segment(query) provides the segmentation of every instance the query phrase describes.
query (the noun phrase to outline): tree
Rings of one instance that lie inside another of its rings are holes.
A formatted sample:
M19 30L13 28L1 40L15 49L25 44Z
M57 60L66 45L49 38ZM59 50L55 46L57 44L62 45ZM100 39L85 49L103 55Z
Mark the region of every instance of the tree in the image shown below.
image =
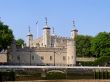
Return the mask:
M4 25L0 20L0 52L3 48L4 50L8 48L8 46L10 46L14 38L13 33L11 29L10 30L8 25Z
M16 41L16 46L21 47L22 47L23 44L24 46L24 40L23 39L19 39L17 40Z
M96 57L105 56L110 56L110 33L106 32L102 32L98 33L98 35L94 37L93 41L92 39L92 44L91 49L93 52L95 56L96 54Z
M76 48L77 56L81 56L79 57L85 56L89 57L92 56L91 49L91 39L94 37L90 36L85 35L87 36L82 35L78 35L76 39Z
M110 56L102 56L100 57L92 63L95 65L99 65L103 66L108 64L110 61Z

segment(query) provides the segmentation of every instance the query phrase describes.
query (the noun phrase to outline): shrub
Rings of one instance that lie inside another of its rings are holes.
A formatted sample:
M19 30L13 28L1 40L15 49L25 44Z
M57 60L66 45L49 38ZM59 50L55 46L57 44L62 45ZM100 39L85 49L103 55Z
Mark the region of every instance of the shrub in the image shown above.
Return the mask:
M12 72L0 72L0 81L14 81L15 79L15 72L11 71Z
M47 72L46 77L48 79L65 79L66 77L65 73L58 71L50 71L52 72Z
M108 64L110 60L110 56L103 56L94 61L94 65L98 65L103 66Z

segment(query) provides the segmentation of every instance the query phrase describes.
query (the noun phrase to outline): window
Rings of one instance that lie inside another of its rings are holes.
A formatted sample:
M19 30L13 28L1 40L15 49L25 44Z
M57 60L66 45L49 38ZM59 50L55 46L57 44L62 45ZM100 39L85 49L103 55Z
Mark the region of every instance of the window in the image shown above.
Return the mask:
M34 56L32 56L32 60L34 60Z
M17 56L17 60L20 60L20 56Z
M41 56L41 60L44 60L44 58L45 57Z
M70 57L73 59L73 56Z
M64 62L66 59L66 57L64 55L63 58Z
M52 60L52 56L50 56L50 62Z

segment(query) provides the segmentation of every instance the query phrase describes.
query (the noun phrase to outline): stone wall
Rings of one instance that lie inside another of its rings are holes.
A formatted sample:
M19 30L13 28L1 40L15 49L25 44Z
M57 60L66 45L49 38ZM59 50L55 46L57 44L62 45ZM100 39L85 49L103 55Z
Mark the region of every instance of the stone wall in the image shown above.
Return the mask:
M6 63L7 61L7 54L5 53L0 53L0 63Z
M55 65L53 64L58 65L66 65L67 64L66 60L67 62L66 55L66 50L65 49L57 48L30 48L32 49L26 48L28 49L19 49L15 51L17 52L12 53L12 56L11 63L18 64L22 65L20 64L28 65Z

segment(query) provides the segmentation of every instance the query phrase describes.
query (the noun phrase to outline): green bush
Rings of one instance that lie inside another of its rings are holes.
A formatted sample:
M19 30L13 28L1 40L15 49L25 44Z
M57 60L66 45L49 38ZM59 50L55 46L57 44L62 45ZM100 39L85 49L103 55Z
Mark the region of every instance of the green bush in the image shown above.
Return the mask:
M66 77L65 73L61 72L47 72L46 77L48 79L65 79Z
M0 72L0 81L14 81L15 79L15 72L11 71L12 72Z
M95 62L91 61L80 61L79 63L83 66L93 66L93 63Z
M98 58L94 61L85 61L87 62L83 61L79 62L82 66L99 66L97 65L101 66L105 66L110 63L110 56L103 56Z
M97 65L102 66L107 65L110 61L110 56L103 56L101 57L100 57L96 60L95 60L93 64L96 66Z

